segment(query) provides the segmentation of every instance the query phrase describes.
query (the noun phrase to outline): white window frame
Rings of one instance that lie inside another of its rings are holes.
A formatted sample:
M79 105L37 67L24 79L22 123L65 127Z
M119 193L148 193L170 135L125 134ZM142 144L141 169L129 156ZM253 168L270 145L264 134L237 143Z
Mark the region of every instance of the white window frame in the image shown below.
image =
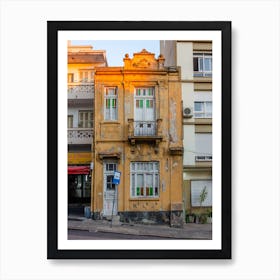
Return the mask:
M194 101L194 118L212 118L212 101ZM196 108L196 103L202 103L202 109L201 111L197 111ZM207 111L207 103L211 104L211 111Z
M81 128L92 128L93 126L93 111L91 110L79 110L78 115L79 122L78 123L78 127ZM88 114L88 118L83 117L82 119L81 116L83 114ZM91 115L91 119L90 117Z
M131 162L130 165L130 193L132 198L158 198L160 194L159 181L160 180L159 175L160 175L159 168L159 162L155 161L150 161L152 162ZM147 177L148 175L152 175L153 186L149 188L148 189L146 185L147 183ZM137 186L137 175L143 175L143 182L144 186ZM151 192L151 188L152 190L152 195ZM149 166L151 167L153 168L149 168ZM142 191L143 188L143 193Z
M191 180L191 206L194 207L200 207L200 203L199 202L200 198L199 196L206 185L207 196L206 199L202 204L201 207L212 207L212 179L206 179L204 180ZM194 188L199 188L198 190L194 191ZM201 184L201 186L197 186L200 182Z
M92 70L80 70L79 73L79 82L84 83L92 83L94 78L94 71Z
M194 53L193 55L193 59L197 58L198 60L198 70L194 70L194 64L193 66L194 76L201 77L201 76L206 77L211 77L212 75L212 54L207 52L208 53ZM208 59L211 58L211 70L205 70L205 59ZM202 60L202 67L201 69L200 60Z
M140 136L155 135L156 133L156 111L155 92L155 88L153 87L136 87L135 89L134 108L134 131L135 135ZM152 107L147 106L147 104L153 104ZM141 114L142 115L138 114L140 109ZM139 104L138 108L136 104ZM142 108L140 105L141 104L142 104ZM149 92L151 93L149 96Z
M104 90L104 120L107 121L117 121L118 119L118 100L117 87L105 87ZM114 92L114 94L105 94L110 91L113 90ZM112 106L113 104L112 100L115 100L115 107ZM107 102L109 99L109 108L107 108Z

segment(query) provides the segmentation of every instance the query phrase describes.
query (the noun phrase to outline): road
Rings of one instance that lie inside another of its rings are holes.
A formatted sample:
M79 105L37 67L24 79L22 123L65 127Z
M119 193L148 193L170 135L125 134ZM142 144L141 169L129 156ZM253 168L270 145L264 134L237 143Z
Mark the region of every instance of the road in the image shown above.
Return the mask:
M117 240L124 239L145 240L165 240L170 238L165 238L150 236L144 236L132 235L115 233L101 232L92 232L81 230L68 230L68 239L71 240Z

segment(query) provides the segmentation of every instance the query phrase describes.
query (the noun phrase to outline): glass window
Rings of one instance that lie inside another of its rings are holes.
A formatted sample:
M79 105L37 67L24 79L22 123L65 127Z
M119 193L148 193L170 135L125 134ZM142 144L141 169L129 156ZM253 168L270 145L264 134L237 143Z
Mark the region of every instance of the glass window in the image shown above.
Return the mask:
M195 156L195 160L198 161L212 161L212 133L195 133L195 152L196 150Z
M106 88L105 91L105 120L117 120L117 97L116 88L114 87L112 88Z
M115 184L113 184L113 181L114 175L107 175L106 177L107 183L106 181L107 186L106 184L106 190L115 190Z
M84 111L79 111L79 128L92 128L93 126L93 112L90 110L86 110Z
M212 54L210 53L194 53L193 58L193 64L194 76L212 76Z
M79 78L80 82L89 82L91 80L92 82L93 78L94 72L90 71L80 71L79 74Z
M73 128L73 115L68 115L68 128Z
M74 74L72 73L68 73L68 83L70 83L74 82Z
M208 207L212 206L212 180L193 180L195 181L191 181L191 205L194 207L200 207L200 206L204 207ZM203 201L203 193L205 198Z
M134 197L158 197L159 195L159 176L158 167L159 163L157 162L135 162L131 163L131 196Z
M194 117L197 118L212 118L212 102L210 101L195 101L194 104Z

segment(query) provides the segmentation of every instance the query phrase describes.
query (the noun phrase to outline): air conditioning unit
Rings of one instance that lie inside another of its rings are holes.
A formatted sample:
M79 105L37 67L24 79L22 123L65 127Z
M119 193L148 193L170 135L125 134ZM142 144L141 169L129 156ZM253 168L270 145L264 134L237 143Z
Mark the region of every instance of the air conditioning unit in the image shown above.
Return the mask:
M189 118L191 118L193 115L193 108L191 107L187 107L183 108L183 116Z

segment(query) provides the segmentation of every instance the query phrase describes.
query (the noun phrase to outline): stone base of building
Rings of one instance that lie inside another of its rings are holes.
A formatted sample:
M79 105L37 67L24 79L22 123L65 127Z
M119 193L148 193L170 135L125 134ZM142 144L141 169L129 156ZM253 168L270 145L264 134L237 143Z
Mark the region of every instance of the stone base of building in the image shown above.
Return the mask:
M129 211L127 212L118 212L119 220L121 222L126 223L149 224L166 224L172 226L170 227L175 227L179 228L183 227L184 222L184 218L183 211L156 211L158 212L152 211L146 211L137 212L133 211ZM92 212L90 217L94 220L99 220L104 219L100 212Z
M149 224L167 224L173 227L183 227L184 220L183 217L183 211L172 211L172 213L169 211L147 212L136 212L132 211L130 212L119 212L118 214L120 217L120 221L123 222L128 223Z

